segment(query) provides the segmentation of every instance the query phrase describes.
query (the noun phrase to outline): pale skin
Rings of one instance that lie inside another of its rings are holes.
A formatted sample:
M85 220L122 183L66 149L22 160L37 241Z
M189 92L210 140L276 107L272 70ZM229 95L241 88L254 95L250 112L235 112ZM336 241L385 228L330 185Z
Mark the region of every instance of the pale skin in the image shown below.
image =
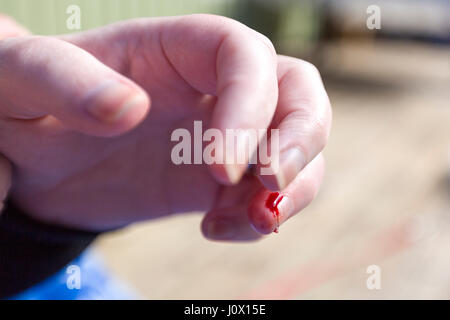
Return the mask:
M201 227L203 234L211 240L241 241L258 239L274 230L277 224L272 215L264 206L264 200L271 190L279 190L287 197L280 205L280 224L305 208L315 197L323 177L324 163L321 154L329 135L331 120L330 104L317 69L305 61L277 55L270 41L262 35L231 19L209 15L130 20L82 33L57 37L34 37L9 18L0 16L0 110L0 196L5 200L6 194L32 217L46 222L75 228L102 231L168 215L197 211L205 212ZM280 151L295 150L281 166L280 174L272 176L245 175L246 165L174 165L170 158L171 150L170 133L179 128L192 129L194 120L203 120L203 126L221 130L243 128L280 128Z

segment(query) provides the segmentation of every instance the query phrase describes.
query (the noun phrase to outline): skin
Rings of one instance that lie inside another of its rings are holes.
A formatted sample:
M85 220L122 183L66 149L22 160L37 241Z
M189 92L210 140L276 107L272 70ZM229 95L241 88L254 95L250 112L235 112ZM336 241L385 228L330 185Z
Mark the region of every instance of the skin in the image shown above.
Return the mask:
M277 55L270 41L262 35L231 19L209 15L130 20L82 33L57 37L33 37L8 18L0 18L4 25L9 24L8 34L0 36L0 90L0 195L7 195L12 164L12 186L9 192L11 198L32 217L49 223L90 230L103 231L127 225L135 222L194 211L206 212L200 230L211 240L254 240L275 230L276 221L263 204L270 191L280 189L286 200L280 204L280 224L304 209L314 198L322 180L324 165L321 153L329 134L331 122L330 104L317 69L306 61ZM223 132L227 129L280 128L280 150L297 149L301 157L281 168L283 179L246 173L246 165L174 165L169 157L174 143L169 140L174 129L183 128L193 131L193 120L203 120L203 128L216 128Z

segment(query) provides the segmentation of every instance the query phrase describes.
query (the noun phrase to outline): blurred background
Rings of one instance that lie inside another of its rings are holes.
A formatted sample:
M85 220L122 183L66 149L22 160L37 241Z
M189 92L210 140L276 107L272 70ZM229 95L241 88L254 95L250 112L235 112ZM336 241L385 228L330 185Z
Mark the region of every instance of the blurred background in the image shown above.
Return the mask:
M321 71L333 105L334 123L330 141L326 149L327 172L322 190L313 204L281 228L281 233L269 236L259 243L231 244L209 242L202 238L199 228L201 216L197 214L175 217L134 226L101 237L94 246L104 258L109 269L145 299L224 299L247 298L282 299L326 298L335 299L431 298L450 299L450 0L372 0L368 1L322 0L183 0L0 0L0 12L9 14L38 34L68 33L66 8L70 5L78 5L81 10L81 29L85 30L127 18L204 13L212 13L232 17L265 34L273 41L279 53L291 55L313 62ZM381 290L369 290L366 284L368 278L367 267L378 265L381 271ZM369 28L375 20L372 4L379 8L380 29Z

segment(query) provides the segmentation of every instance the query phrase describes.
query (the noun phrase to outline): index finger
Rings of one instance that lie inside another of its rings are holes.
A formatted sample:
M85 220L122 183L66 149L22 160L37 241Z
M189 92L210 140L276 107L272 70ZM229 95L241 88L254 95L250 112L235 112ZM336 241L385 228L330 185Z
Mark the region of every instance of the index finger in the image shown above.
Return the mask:
M282 190L288 186L308 163L312 161L324 148L330 133L332 119L331 105L318 70L311 63L290 57L280 56L278 72L279 82L279 97L277 109L272 125L279 130L279 163L271 163L268 172L273 174L259 176L261 181L269 190Z
M223 17L208 15L192 15L171 21L163 28L160 39L162 49L167 59L182 79L200 92L217 96L217 102L212 113L210 127L219 130L223 137L227 137L227 130L234 135L234 144L223 141L216 141L215 158L218 163L211 164L211 170L214 176L221 182L227 184L237 183L248 166L248 162L257 148L257 143L249 145L249 135L268 128L274 114L278 97L277 70L277 57L273 47L268 40L239 22ZM244 161L239 162L234 157L245 148Z

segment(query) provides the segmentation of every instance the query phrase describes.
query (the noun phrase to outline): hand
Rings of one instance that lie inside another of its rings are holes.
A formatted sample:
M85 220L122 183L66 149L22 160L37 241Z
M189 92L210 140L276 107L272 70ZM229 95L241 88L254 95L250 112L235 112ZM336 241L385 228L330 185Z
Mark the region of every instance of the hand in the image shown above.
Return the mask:
M11 165L7 159L0 155L0 215L3 208L3 202L5 201L11 185ZM15 37L27 35L28 31L13 20L7 16L0 14L0 40L11 37Z
M0 150L14 165L12 199L33 217L56 224L92 230L104 230L171 214L198 211L207 212L202 224L202 231L209 239L228 240L242 240L255 239L274 230L277 222L263 204L269 192L266 188L281 189L286 198L280 205L280 223L306 207L316 194L323 175L323 161L320 154L328 137L331 120L329 101L317 70L305 61L276 55L272 45L265 37L237 22L223 17L204 15L132 20L78 34L56 38L25 36L0 40ZM171 132L179 128L192 129L194 120L202 120L204 127L217 128L223 132L227 129L272 127L280 129L281 169L277 176L243 176L246 165L174 165L170 157L173 145L170 141Z

